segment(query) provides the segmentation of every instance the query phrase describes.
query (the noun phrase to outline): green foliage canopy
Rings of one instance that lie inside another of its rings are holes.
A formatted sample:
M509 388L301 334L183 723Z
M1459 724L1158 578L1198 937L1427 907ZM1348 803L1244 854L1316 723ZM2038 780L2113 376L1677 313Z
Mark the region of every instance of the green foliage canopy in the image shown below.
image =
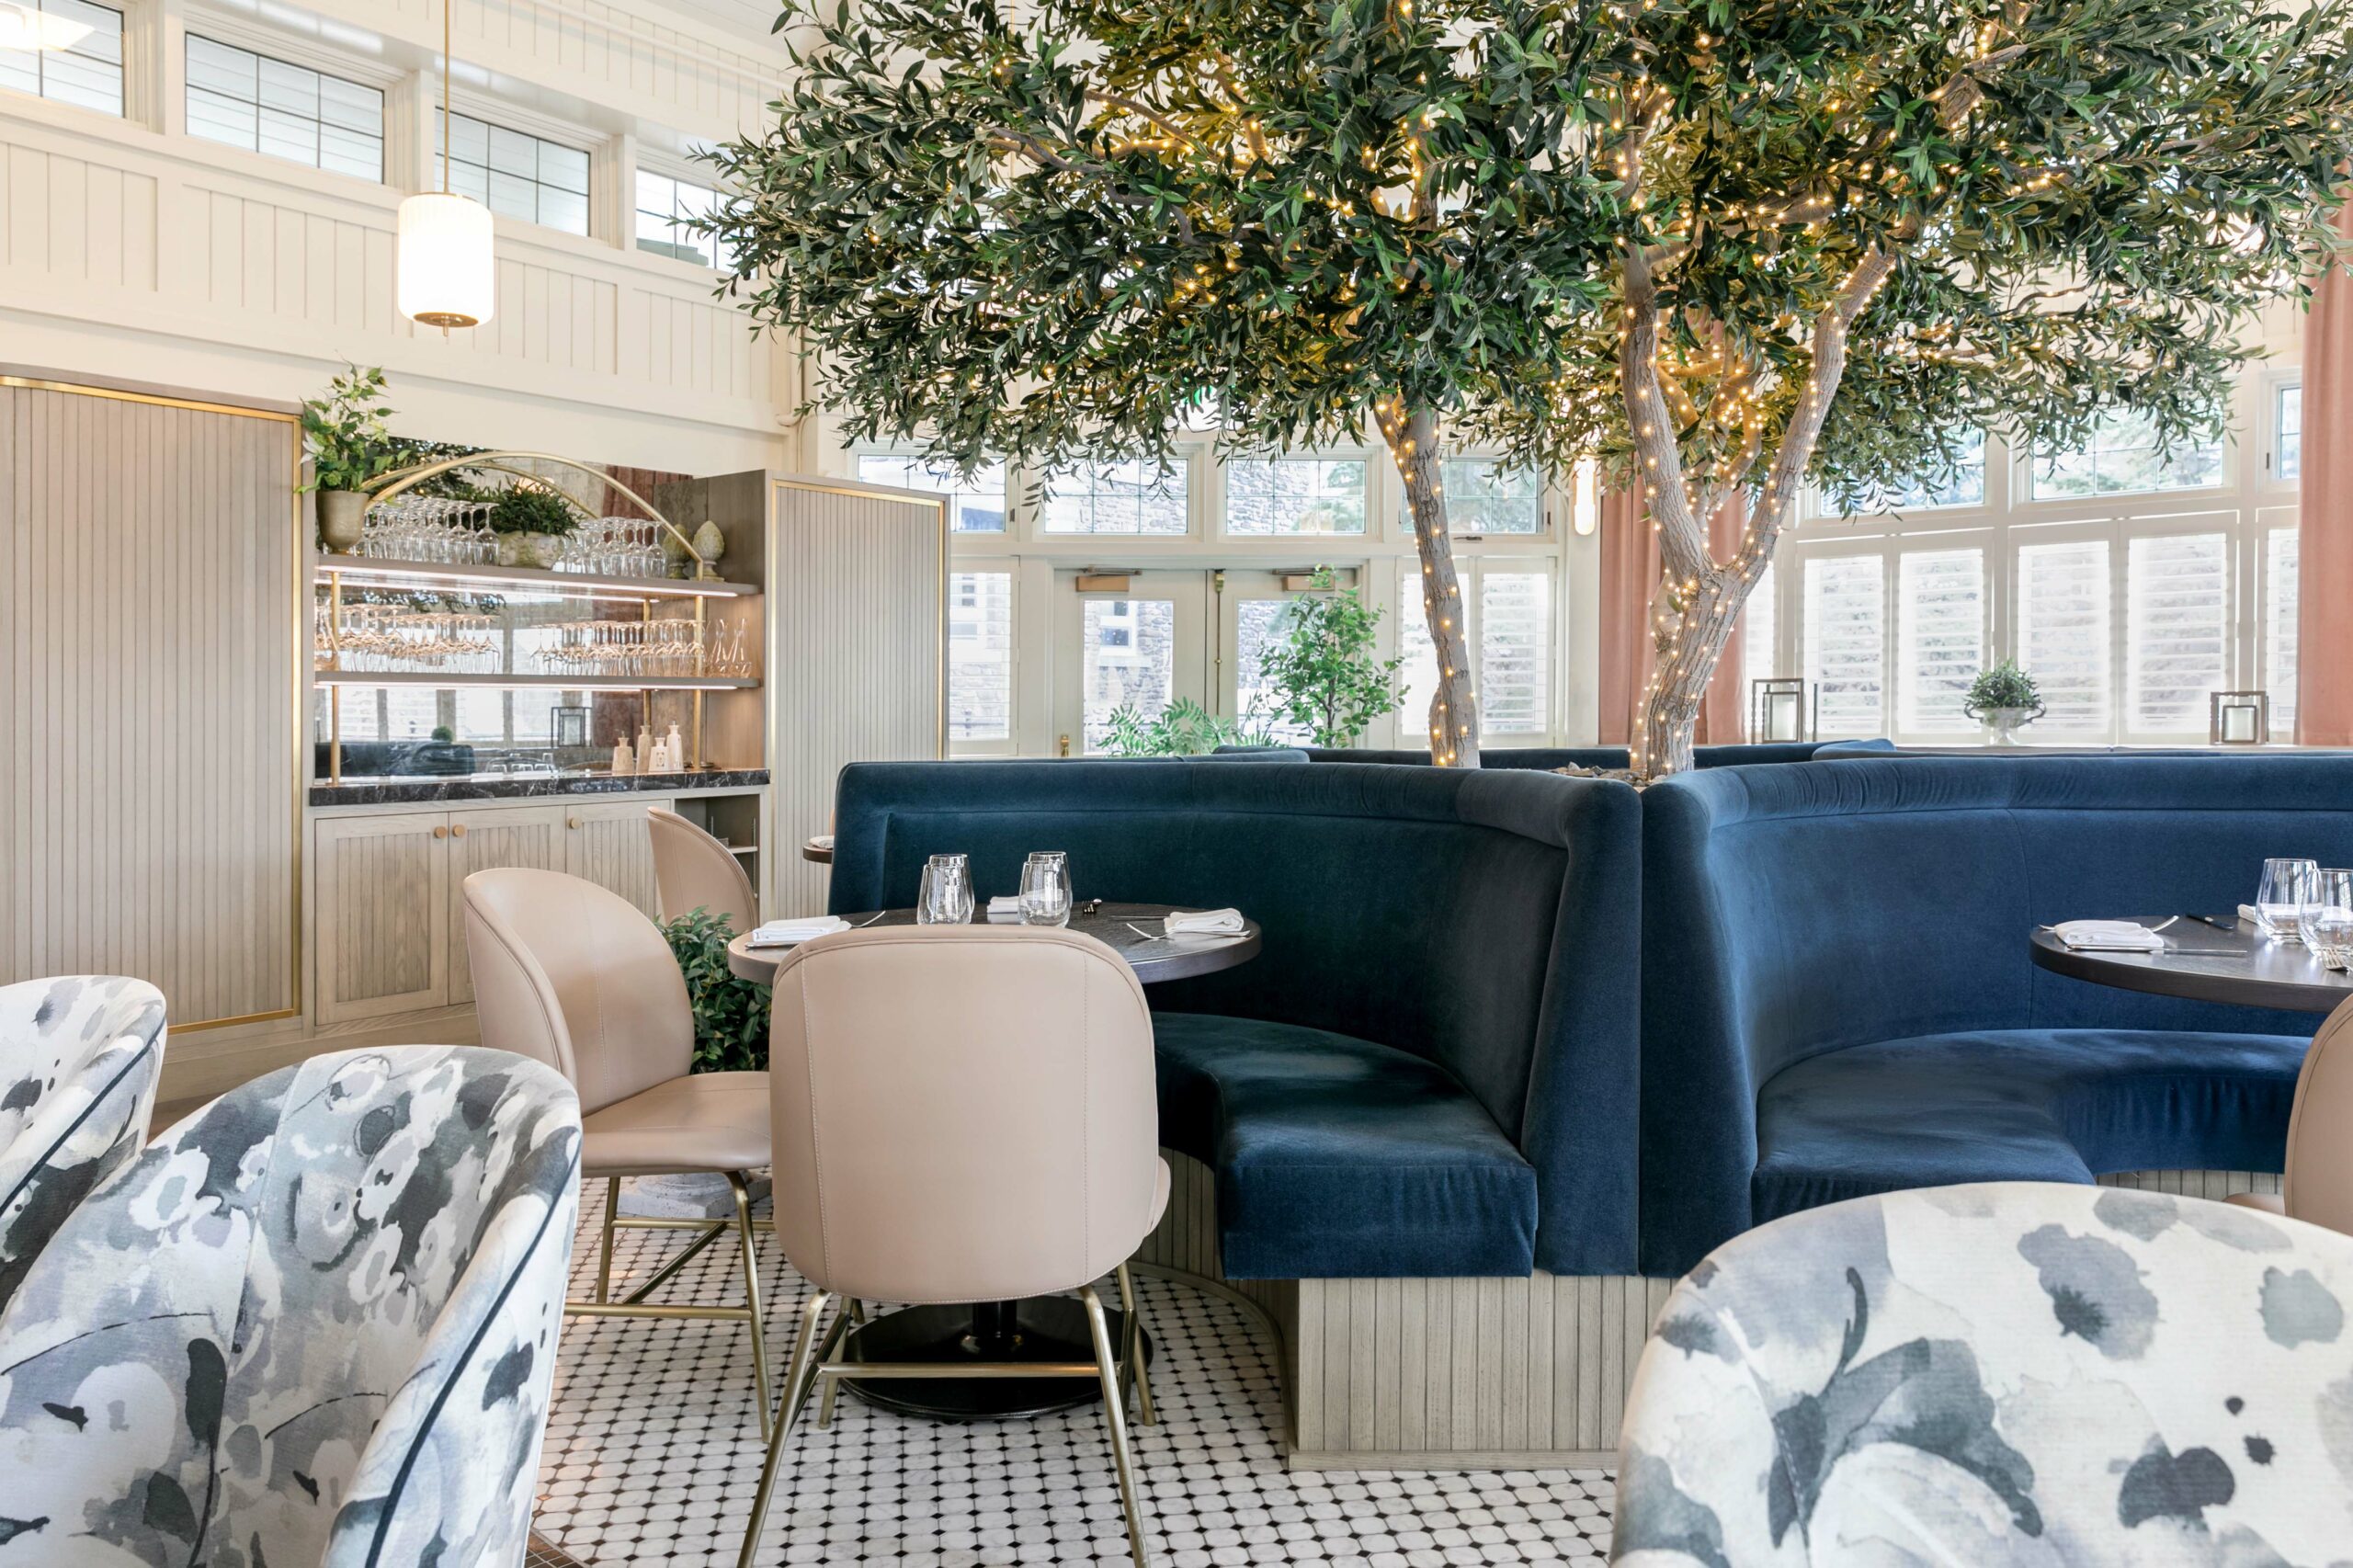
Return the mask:
M802 335L855 437L919 440L949 462L1160 455L1186 413L1206 404L1249 446L1356 437L1378 400L1436 415L1446 433L1547 465L1594 453L1636 470L1618 365L1630 257L1655 278L1664 377L1683 474L1701 494L1758 488L1813 376L1815 323L1868 258L1892 258L1856 324L1833 411L1799 466L1835 493L1939 464L1972 424L2063 445L2112 408L2144 409L2168 437L2214 426L2253 308L2304 286L2346 142L2347 0L2286 15L2253 0L867 0L856 9L788 11L798 70L771 126L713 154L733 194L710 221L756 320Z

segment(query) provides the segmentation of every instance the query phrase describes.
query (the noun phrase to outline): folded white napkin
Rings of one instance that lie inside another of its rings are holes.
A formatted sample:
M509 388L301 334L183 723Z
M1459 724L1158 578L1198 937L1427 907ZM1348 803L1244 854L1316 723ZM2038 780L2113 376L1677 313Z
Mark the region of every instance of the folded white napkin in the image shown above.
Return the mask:
M832 848L836 841L833 834L813 835L807 842L812 846L827 848Z
M2162 952L2166 945L2162 936L2137 923L2115 920L2077 920L2059 924L2052 928L2054 936L2069 949L2082 951L2115 951Z
M986 919L993 923L1019 923L1021 916L1020 902L1017 895L995 895L989 900L986 910Z
M1240 935L1246 929L1246 923L1240 912L1231 907L1212 911L1172 914L1165 918L1165 936L1171 937L1185 935Z
M835 932L850 929L849 922L839 917L829 915L775 921L756 927L749 937L748 945L755 948L790 946Z

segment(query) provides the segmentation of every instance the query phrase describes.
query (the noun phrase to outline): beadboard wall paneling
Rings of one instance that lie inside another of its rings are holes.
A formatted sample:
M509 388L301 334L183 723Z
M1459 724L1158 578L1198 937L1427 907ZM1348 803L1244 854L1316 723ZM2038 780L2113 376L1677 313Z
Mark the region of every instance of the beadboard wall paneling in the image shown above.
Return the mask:
M775 833L785 846L831 829L836 778L842 767L855 761L930 759L945 756L945 506L895 491L773 477L768 487L767 591L770 643L766 666ZM762 857L770 884L761 910L770 919L823 912L828 869L803 861L796 851Z
M398 315L394 297L397 192L16 96L0 94L0 307L303 361L295 387L307 387L347 358L388 368L404 414L418 408L420 381L601 409L641 431L648 417L714 426L773 442L791 367L773 339L755 338L740 311L712 295L712 275L669 260L504 219L497 220L498 310L482 328L446 334L418 327Z
M85 971L130 974L154 982L168 997L176 1032L204 1022L284 1015L298 1008L299 803L294 726L298 433L292 420L0 381L0 688L10 695L0 726L0 982Z

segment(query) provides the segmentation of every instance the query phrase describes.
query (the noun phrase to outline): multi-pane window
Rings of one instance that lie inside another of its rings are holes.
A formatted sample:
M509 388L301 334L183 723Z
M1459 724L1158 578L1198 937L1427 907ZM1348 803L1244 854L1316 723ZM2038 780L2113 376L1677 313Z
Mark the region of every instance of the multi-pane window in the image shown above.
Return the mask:
M2264 535L2263 574L2262 679L2268 695L2272 738L2287 742L2294 737L2297 710L2300 532L2296 527L2273 528Z
M1399 744L1412 748L1426 738L1431 705L1436 696L1438 676L1435 646L1428 631L1421 570L1410 560L1400 568L1397 626L1397 652L1404 660L1399 671L1401 695L1395 727Z
M1367 528L1367 464L1363 459L1281 458L1233 460L1224 466L1227 534L1247 536L1303 535L1363 535Z
M2111 639L2109 542L2097 539L2023 545L2017 555L2017 663L2035 679L2047 713L2034 727L2038 736L2079 738L2105 734L2111 722Z
M717 266L713 237L692 228L693 221L708 216L720 199L714 188L640 169L636 176L635 206L636 248L707 267Z
M451 115L448 143L449 188L485 203L494 212L582 235L588 234L589 155L586 152L460 114ZM434 116L437 158L443 151L442 118Z
M1768 564L1743 608L1741 625L1742 692L1742 725L1746 726L1754 713L1754 682L1780 676L1778 643L1778 609L1774 568ZM1749 735L1753 741L1763 737Z
M2301 383L2285 383L2277 388L2274 408L2275 438L2273 458L2274 478L2282 481L2299 480L2301 473L2302 390Z
M2155 733L2206 733L2209 723L2210 694L2227 684L2232 631L2229 536L2219 532L2134 538L2127 545L2126 714L2128 730Z
M1042 532L1055 534L1184 535L1188 530L1187 470L1181 462L1165 473L1151 462L1086 463L1052 478L1045 488L1039 522Z
M2223 448L2220 440L2168 441L2158 437L2148 415L2127 412L2105 420L2086 445L2075 452L2042 457L2031 467L2030 486L2033 499L2043 500L2212 487L2222 481Z
M960 476L953 468L929 464L915 457L888 453L864 453L858 458L858 476L862 482L945 494L949 500L949 525L952 531L966 533L1004 533L1006 526L1006 472L1002 462L981 465L969 478Z
M1985 615L1984 552L1976 548L1908 551L1898 562L1897 729L1910 734L1967 734L1978 726L1962 710L1966 690L1983 665Z
M0 6L0 86L119 117L124 113L123 12L79 0L13 0Z
M191 135L324 170L378 182L383 179L384 98L381 90L190 33L187 38L187 128Z
M1483 735L1541 735L1551 729L1552 579L1549 571L1506 569L1483 562L1480 572L1477 630L1478 676L1475 698Z
M949 581L948 619L948 685L949 732L951 742L1006 741L1012 736L1013 626L1013 577L1009 570L951 572Z
M1454 459L1440 462L1440 482L1444 491L1449 532L1458 535L1539 535L1543 529L1543 483L1541 474L1532 468L1506 468L1490 460Z
M1804 562L1804 676L1815 686L1817 732L1825 739L1868 737L1882 733L1885 723L1885 580L1881 558L1875 555L1812 556Z
M1128 707L1149 718L1164 711L1174 699L1176 605L1165 599L1109 599L1088 597L1083 603L1082 659L1084 749L1090 754L1103 751L1114 713Z
M1895 483L1870 487L1844 515L1857 517L1952 507L1981 506L1985 504L1985 437L1982 431L1971 431L1963 442L1956 468L1950 475L1931 479L1915 475Z

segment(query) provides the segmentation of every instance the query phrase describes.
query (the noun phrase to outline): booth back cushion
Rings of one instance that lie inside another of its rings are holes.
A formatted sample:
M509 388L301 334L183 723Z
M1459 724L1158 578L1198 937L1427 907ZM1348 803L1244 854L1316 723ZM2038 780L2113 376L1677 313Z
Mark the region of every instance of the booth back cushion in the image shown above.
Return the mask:
M1646 797L1646 870L1662 1024L1690 1009L1729 1008L1722 1022L1741 1033L1756 1083L1802 1058L1847 1045L1976 1028L2127 1028L2302 1033L2311 1026L2301 1015L2219 1006L2097 987L2032 967L2027 944L2033 926L2075 917L2226 914L2253 896L2264 858L2303 855L2331 865L2353 863L2353 757L2142 758L1862 758L1685 777L1654 788Z
M1148 767L1094 762L855 764L841 775L830 905L838 914L911 904L927 855L968 853L979 897L1013 892L1028 851L1066 850L1076 897L1241 909L1265 929L1257 959L1213 976L1151 987L1155 1008L1308 1026L1393 1047L1437 1062L1465 1085L1507 1135L1519 1142L1543 1042L1623 1055L1633 1036L1639 799L1625 784L1510 773L1414 767L1233 767L1176 763ZM1631 1115L1631 1063L1611 1061L1588 1074L1597 1098L1622 1096ZM1573 945L1574 962L1555 961L1563 937Z
M1625 746L1593 746L1589 747L1484 748L1480 758L1482 768L1549 770L1560 768L1623 769L1630 766L1630 753ZM1825 742L1701 745L1695 748L1695 765L1701 768L1809 760ZM1340 762L1389 765L1429 766L1427 749L1305 748L1295 754L1318 763ZM1889 742L1842 742L1850 748L1884 749ZM1222 755L1234 755L1245 748L1233 748Z

